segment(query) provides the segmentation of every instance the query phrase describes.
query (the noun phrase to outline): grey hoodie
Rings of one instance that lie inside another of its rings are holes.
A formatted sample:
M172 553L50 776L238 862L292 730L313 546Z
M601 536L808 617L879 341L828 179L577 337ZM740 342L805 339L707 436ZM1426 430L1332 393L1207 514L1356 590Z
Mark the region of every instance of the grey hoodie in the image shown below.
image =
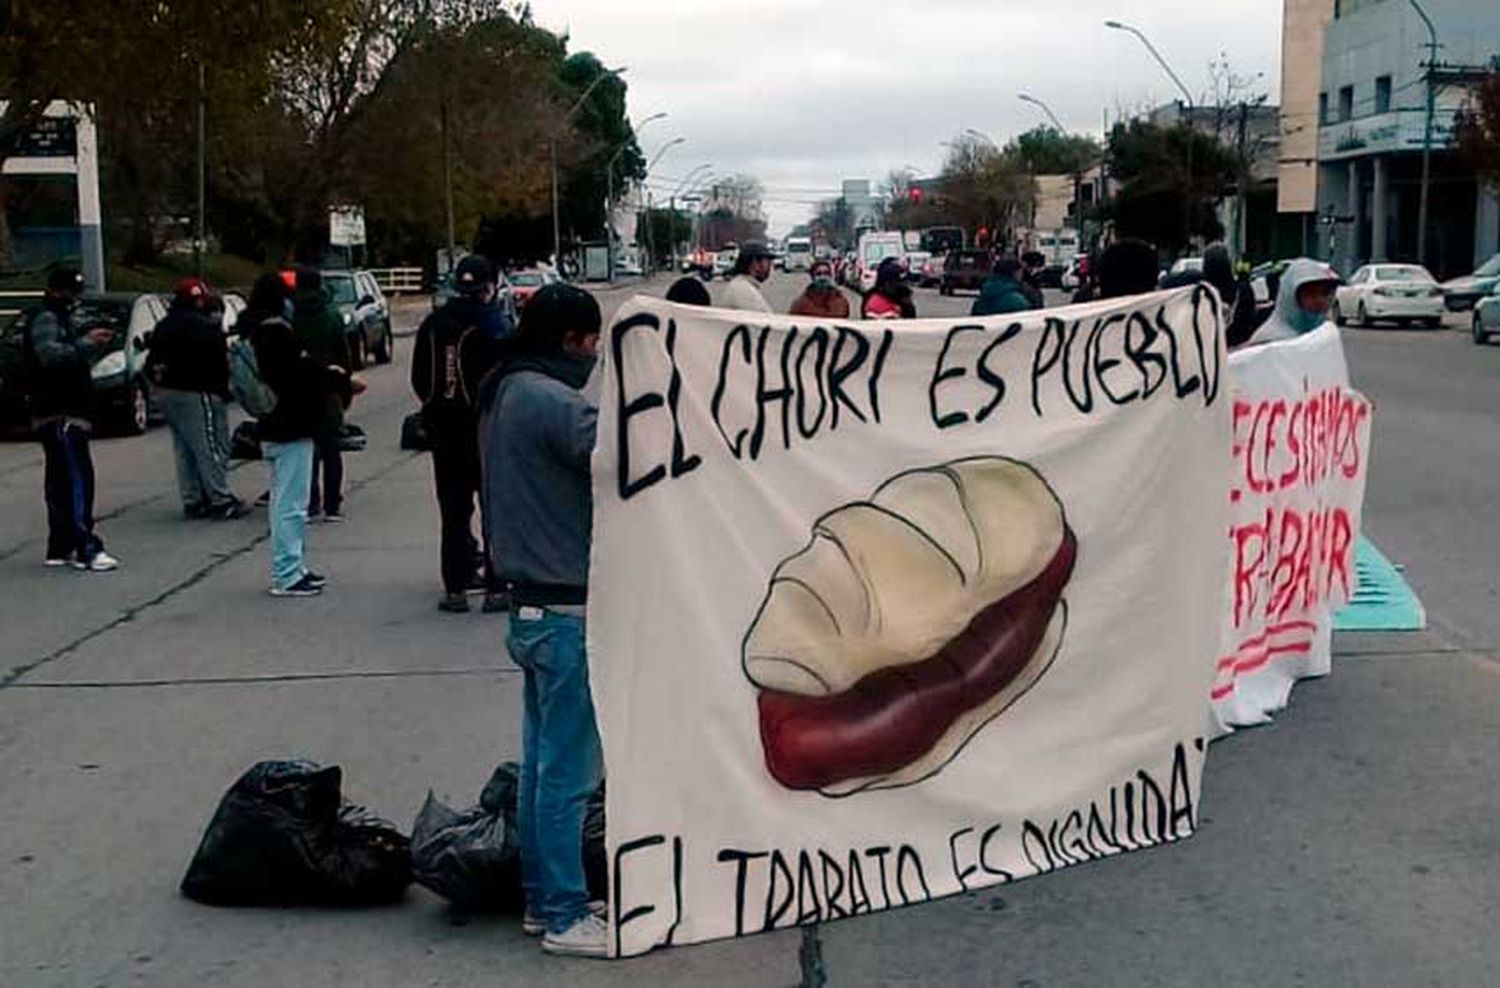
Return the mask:
M1326 315L1317 315L1303 310L1297 300L1297 291L1306 284L1323 281L1340 281L1338 275L1325 263L1307 258L1299 258L1290 262L1282 275L1276 305L1272 314L1250 339L1246 345L1254 345L1292 339L1316 329L1328 320Z

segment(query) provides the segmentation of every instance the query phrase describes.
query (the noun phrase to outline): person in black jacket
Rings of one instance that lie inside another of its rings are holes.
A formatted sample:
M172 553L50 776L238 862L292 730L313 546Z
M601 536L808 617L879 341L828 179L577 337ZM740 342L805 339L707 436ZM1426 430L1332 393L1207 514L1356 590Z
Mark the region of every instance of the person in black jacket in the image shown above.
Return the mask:
M73 316L84 287L84 277L74 268L57 268L49 276L43 305L29 314L23 329L27 387L33 426L45 452L44 483L49 533L44 564L101 572L117 569L119 561L107 553L94 528L93 509L96 480L89 447L94 403L91 366L114 339L114 331L102 327L80 333Z
M478 444L478 392L480 381L500 357L500 341L486 328L494 322L496 272L488 260L481 255L468 255L458 263L454 278L455 296L424 320L414 341L410 384L422 406L423 422L429 436L441 523L440 571L444 590L438 609L451 613L468 612L467 590L477 585L486 591L485 612L504 611L508 602L490 564L488 548L482 555L472 530L472 519L481 484L481 468Z
M158 323L151 335L148 374L154 385L155 397L173 434L177 479L186 518L232 519L242 517L249 509L230 489L227 478L229 440L226 411L229 394L227 353L222 325L207 311L213 294L197 277L179 280L167 316Z
M247 308L240 316L241 325L248 328L260 377L276 396L275 408L259 418L257 429L271 473L270 510L272 557L270 593L274 596L316 596L326 586L326 578L306 568L304 552L315 438L325 429L330 398L346 401L364 387L342 367L320 362L306 352L285 316L286 288L278 275L270 272L257 279Z

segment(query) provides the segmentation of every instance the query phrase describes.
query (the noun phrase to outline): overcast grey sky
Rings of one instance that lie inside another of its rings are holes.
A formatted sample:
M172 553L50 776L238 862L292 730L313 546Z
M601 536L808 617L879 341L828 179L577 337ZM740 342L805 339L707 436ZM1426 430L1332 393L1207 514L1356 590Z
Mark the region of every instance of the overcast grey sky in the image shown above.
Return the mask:
M1046 101L1069 130L1100 134L1105 116L1168 101L1178 92L1136 37L1102 27L1112 17L1145 32L1196 96L1210 92L1208 62L1224 51L1238 74L1265 73L1264 86L1277 100L1282 3L1277 0L880 0L635 0L532 0L537 22L571 36L570 50L593 50L610 66L627 66L630 113L635 121L662 110L670 116L645 128L640 141L648 154L676 136L686 141L665 154L653 173L651 186L667 190L699 163L711 162L717 171L751 173L765 185L772 232L778 236L810 215L812 201L836 194L842 178L882 179L889 171L909 166L923 175L937 172L945 152L940 143L974 126L1000 142L1045 120L1040 111L1016 98L1024 90Z

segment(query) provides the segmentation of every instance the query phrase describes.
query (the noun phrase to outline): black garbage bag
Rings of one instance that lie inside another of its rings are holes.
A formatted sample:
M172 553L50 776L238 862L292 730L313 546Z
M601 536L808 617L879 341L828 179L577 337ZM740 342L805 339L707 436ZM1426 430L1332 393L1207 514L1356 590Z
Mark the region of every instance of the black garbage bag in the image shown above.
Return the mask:
M431 449L430 439L421 412L415 412L406 416L402 422L399 445L402 450L413 451L426 451Z
M230 906L375 905L400 900L411 881L409 840L391 824L342 799L340 767L299 761L261 761L246 772L224 795L180 884L183 895L205 904Z
M236 426L231 435L230 458L240 460L262 460L262 447L258 436L256 420L248 419Z
M464 811L453 811L430 792L412 827L412 859L414 880L459 908L472 912L517 912L524 907L518 831L516 821L519 766L512 761L499 765L483 790L478 805ZM591 898L606 899L607 873L604 840L604 784L590 798L583 829L585 873Z

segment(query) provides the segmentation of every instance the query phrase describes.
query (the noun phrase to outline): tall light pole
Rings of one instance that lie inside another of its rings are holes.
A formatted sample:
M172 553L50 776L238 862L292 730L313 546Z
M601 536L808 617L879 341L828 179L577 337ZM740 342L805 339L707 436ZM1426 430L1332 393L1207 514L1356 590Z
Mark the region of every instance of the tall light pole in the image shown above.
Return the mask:
M606 230L607 260L607 281L614 281L614 244L613 215L614 206L613 173L613 166L618 157L634 143L641 130L651 123L666 117L668 113L664 111L650 115L639 124L631 126L631 137L621 143L608 160L606 166Z
M1426 250L1429 206L1431 155L1435 105L1435 91L1433 75L1436 67L1438 42L1434 24L1418 0L1408 0L1428 31L1428 57L1425 76L1426 82L1425 117L1421 181L1419 200L1417 260L1424 265L1427 260Z
M999 150L999 146L996 141L984 132L976 128L970 127L965 129L964 133L969 136L979 139L991 147L992 149Z
M1143 32L1136 28L1116 20L1105 20L1105 27L1130 33L1140 41L1183 95L1188 119L1188 129L1186 154L1187 194L1184 200L1183 227L1184 249L1191 243L1192 212L1195 196L1193 188L1193 148L1196 132L1193 122L1194 101L1192 95L1180 78Z
M554 129L550 142L550 150L553 236L554 244L554 263L561 269L559 189L557 153L557 141L558 133L581 107L594 90L605 78L622 76L628 69L623 66L616 69L604 69L585 89Z
M675 273L677 265L677 248L678 242L675 236L677 213L676 205L678 196L697 178L704 172L712 169L713 165L706 162L698 165L682 178L669 198L669 220L668 225L669 249L671 268ZM654 227L650 225L650 213L648 209L648 232L651 236L652 242L651 246L654 252Z
M1038 98L1025 93L1019 93L1018 98L1022 101L1031 104L1041 109L1043 113L1047 116L1055 128L1061 133L1065 133L1066 129L1056 115L1047 104Z

